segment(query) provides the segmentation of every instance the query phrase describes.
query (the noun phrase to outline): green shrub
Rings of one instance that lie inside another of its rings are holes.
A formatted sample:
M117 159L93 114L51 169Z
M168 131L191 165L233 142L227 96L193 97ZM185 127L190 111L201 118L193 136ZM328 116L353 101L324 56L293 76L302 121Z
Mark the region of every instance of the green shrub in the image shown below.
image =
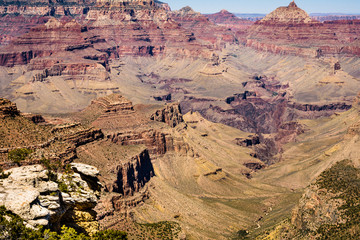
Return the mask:
M58 182L58 180L57 173L52 172L54 171L48 170L46 173L50 181L57 182Z
M248 231L244 230L240 230L238 231L237 231L235 235L236 235L234 238L234 240L249 239L247 238L248 234Z
M22 162L20 161L24 161L32 152L32 150L25 148L19 148L21 149L17 149L11 150L8 154L8 159L15 163L19 165Z
M124 240L128 239L127 237L127 233L122 231L112 230L109 229L109 230L100 231L95 234L92 238L92 239L97 240L109 239L110 240Z
M66 193L70 192L69 191L67 184L61 181L59 183L58 181L58 186L60 191Z

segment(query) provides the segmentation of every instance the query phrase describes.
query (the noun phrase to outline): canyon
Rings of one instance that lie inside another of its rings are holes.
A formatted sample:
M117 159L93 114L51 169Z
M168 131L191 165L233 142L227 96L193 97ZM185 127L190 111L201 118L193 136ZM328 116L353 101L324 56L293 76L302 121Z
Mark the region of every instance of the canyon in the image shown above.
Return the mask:
M19 1L2 0L0 4L0 155L0 205L23 218L28 227L45 226L58 231L64 224L90 236L101 230L125 230L129 239L241 239L241 233L252 239L291 239L301 233L304 239L315 236L305 231L320 231L326 225L343 224L345 220L339 211L342 202L332 200L329 187L317 185L329 171L341 172L340 166L346 169L359 168L359 134L360 22L356 19L313 18L292 1L288 6L280 7L257 21L240 18L225 10L212 14L203 15L188 6L173 12L168 4L151 0L109 0ZM27 196L13 203L14 196L19 192ZM332 218L326 215L326 209L330 209ZM19 204L27 207L20 209Z

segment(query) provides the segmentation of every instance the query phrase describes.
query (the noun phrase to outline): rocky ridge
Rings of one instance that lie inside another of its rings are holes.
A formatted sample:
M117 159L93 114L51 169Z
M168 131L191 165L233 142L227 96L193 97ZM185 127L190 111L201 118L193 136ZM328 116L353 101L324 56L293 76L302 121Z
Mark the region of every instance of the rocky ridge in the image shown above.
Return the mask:
M211 22L215 23L217 25L222 26L228 29L230 29L236 33L236 36L239 41L242 42L246 41L247 32L248 28L255 22L252 21L236 17L235 15L231 13L226 10L221 10L220 12L212 14L208 14L204 15L207 16Z
M216 50L220 50L224 48L227 43L235 43L237 40L235 34L224 27L217 26L210 21L206 16L194 11L191 7L187 6L177 11L174 11L170 13L171 18L180 23L182 27L192 32L194 39L199 39L203 41L207 45L211 48L215 47Z

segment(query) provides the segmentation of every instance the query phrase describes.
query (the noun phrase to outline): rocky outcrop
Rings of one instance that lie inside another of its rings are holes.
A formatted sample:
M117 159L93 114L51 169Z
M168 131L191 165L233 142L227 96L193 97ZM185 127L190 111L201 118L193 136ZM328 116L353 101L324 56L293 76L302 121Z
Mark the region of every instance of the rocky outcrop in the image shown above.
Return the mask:
M88 183L81 178L80 174L76 173L52 175L53 177L40 165L33 165L10 169L6 173L10 174L8 178L0 180L0 204L5 206L9 210L18 215L30 226L35 227L40 225L45 226L49 226L53 229L57 230L63 224L73 227L91 234L97 231L99 226L94 215L92 210L97 203L99 197L99 193L91 189ZM85 220L74 217L79 215L86 215L91 216Z
M0 117L5 118L12 117L9 119L4 121L4 125L2 130L7 132L11 136L3 135L4 147L0 149L0 167L7 169L20 165L22 166L36 164L40 163L41 159L46 158L52 161L60 161L63 163L71 162L76 156L76 149L80 146L104 138L103 132L99 129L85 127L78 123L59 124L51 127L49 124L42 126L45 121L40 115L26 114L22 114L17 110L16 105L5 99L1 99L0 112ZM24 159L20 162L16 163L10 160L7 155L11 151L22 148L31 150L32 154L28 158ZM19 141L10 140L12 135L25 138ZM5 139L9 139L10 143L6 143Z
M46 123L44 122L46 122L42 115L38 114L25 113L25 115L23 112L22 116L23 116L31 121L36 124Z
M0 118L4 118L14 116L21 114L20 113L17 108L15 103L13 103L10 101L6 99L2 98L0 98Z
M184 121L181 113L181 109L179 104L167 104L166 107L160 110L158 110L153 114L152 114L150 119L155 121L167 123L166 124L173 128L177 126L179 124Z
M154 96L153 98L157 101L171 101L172 97L171 93L169 94L168 94L161 96Z
M252 25L253 22L236 17L235 15L231 13L226 10L221 10L220 12L212 14L208 14L204 15L207 16L211 22L220 25L230 26L236 29L236 30L241 29L245 29L249 26Z
M259 136L255 135L250 135L246 138L236 138L235 141L237 145L245 147L250 147L260 144L260 140Z
M299 229L306 230L315 231L323 224L336 224L340 218L341 212L338 208L344 203L340 199L336 199L336 195L322 191L315 185L311 185L310 188L306 189L306 190L301 199L298 206L293 210L292 217L292 223Z
M303 233L305 238L309 238L320 237L324 239L356 239L358 235L358 218L359 210L357 207L359 204L359 193L358 189L359 175L360 170L354 166L350 160L342 160L320 174L315 183L311 184L306 190L299 202L298 206L293 210L291 222L294 226L296 231Z
M76 147L77 147L104 137L104 135L100 129L97 129L89 128L84 130L76 131L75 133L67 135L62 138L63 140L68 142Z
M128 100L122 96L118 94L113 94L108 96L99 98L92 101L91 104L100 106L103 109L104 115L115 114L119 114L119 112L123 113L124 112L133 112L134 110L133 106L131 101Z

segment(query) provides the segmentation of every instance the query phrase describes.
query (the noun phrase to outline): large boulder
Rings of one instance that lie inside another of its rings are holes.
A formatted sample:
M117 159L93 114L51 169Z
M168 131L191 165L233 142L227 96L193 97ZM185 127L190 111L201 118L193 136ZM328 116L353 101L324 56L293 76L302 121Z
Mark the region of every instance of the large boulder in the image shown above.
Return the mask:
M98 229L98 224L92 210L96 206L99 196L99 192L91 188L87 181L82 178L81 174L75 172L63 173L51 173L41 165L32 165L15 168L5 171L5 174L11 174L6 178L0 180L0 205L4 205L6 209L20 216L26 223L30 227L36 227L40 225L47 226L57 230L63 224L91 233ZM98 171L95 167L83 164L75 164L77 170L97 179ZM83 220L76 217L80 214L87 214L92 216ZM88 230L85 226L92 226Z

